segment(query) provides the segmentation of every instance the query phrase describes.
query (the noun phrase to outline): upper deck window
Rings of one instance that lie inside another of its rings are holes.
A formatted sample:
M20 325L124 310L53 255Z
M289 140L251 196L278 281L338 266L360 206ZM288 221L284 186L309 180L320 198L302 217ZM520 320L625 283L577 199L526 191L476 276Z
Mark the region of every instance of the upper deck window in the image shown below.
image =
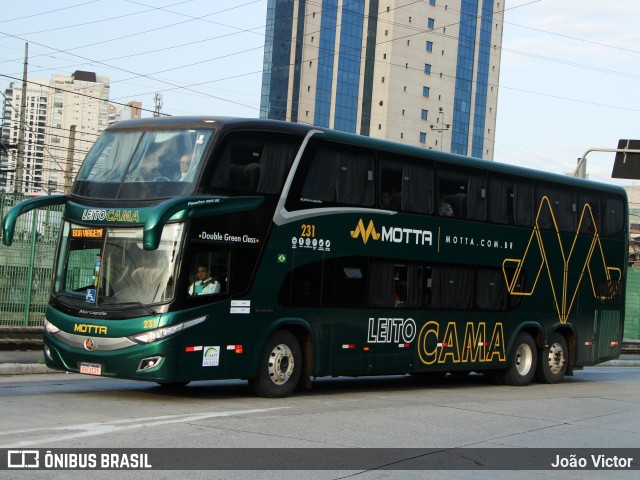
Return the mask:
M433 213L434 204L433 197L434 188L433 171L433 165L425 160L413 161L410 158L389 153L381 153L379 157L378 182L378 205L382 208L417 213L429 214Z
M486 174L482 171L467 170L460 168L454 168L447 166L438 169L438 214L446 217L463 218L482 221L487 219Z
M577 207L576 194L574 190L569 188L562 188L545 184L541 184L536 188L538 209L537 218L537 224L541 229L557 230L572 233L576 233L577 223Z
M299 136L291 135L285 135L267 132L246 131L248 132L233 132L227 135L223 141L215 162L215 168L209 183L213 189L212 193L243 192L251 192L275 195L280 193L302 140Z
M105 132L91 149L78 174L72 194L85 197L117 199L142 199L165 198L193 192L204 152L213 134L213 130L176 129L174 130L158 130L130 131L110 130Z
M489 194L490 206L489 215L490 221L496 223L523 226L530 226L533 224L534 210L534 187L533 183L516 177L502 176L491 176L489 184Z
M374 151L330 142L317 142L313 145L310 141L302 159L288 207L292 209L316 207L325 204L334 204L370 207L374 205Z

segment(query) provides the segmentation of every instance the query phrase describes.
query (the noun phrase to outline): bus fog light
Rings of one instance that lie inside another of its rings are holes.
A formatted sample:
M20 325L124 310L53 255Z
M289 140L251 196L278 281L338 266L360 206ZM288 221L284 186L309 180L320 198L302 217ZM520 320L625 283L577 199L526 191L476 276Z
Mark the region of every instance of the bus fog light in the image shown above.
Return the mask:
M144 359L140 361L137 371L143 371L151 368L156 367L160 364L163 358L162 356L155 356L153 357L149 357Z
M52 361L54 360L53 355L49 347L47 346L45 346L44 351L45 354L48 359Z

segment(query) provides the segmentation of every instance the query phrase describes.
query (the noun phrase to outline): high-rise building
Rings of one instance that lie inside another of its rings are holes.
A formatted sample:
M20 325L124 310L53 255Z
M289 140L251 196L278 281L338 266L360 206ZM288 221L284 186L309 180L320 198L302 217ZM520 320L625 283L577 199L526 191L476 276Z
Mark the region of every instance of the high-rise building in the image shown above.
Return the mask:
M21 82L11 82L9 89L5 89L1 139L5 148L0 148L0 189L9 192L14 192L17 174L22 171L21 193L34 195L67 192L88 150L108 124L109 79L91 72L77 71L70 76L52 75L48 86L44 80L29 78L27 84L27 97L25 107L25 122L23 136L20 140L20 115L22 88ZM20 142L23 147L22 169L17 168L18 160L17 147Z
M110 103L108 108L109 114L109 125L119 121L132 119L137 118L141 118L142 108L142 103L137 101L132 101L125 105L123 104L112 104Z
M99 76L93 72L77 71L70 76L52 75L49 92L50 115L48 124L49 128L47 138L52 163L48 171L47 184L62 187L65 192L69 190L72 182L86 154L98 136L108 126L109 112L109 77Z
M46 163L45 156L45 137L48 103L48 89L44 80L36 79L32 79L27 83L25 105L25 122L22 145L23 149L23 174L22 193L33 193L40 189L36 186L42 182ZM21 82L11 82L9 88L5 90L4 97L3 115L0 154L0 190L10 192L14 191L20 129L20 107L24 93Z
M261 117L304 123L488 159L493 157L504 0L286 0L269 0L268 5L261 107Z

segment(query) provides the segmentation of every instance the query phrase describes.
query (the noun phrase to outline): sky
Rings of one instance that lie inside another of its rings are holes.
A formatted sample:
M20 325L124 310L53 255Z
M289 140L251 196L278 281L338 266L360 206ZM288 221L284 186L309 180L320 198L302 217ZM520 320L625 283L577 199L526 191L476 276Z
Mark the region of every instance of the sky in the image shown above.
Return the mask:
M92 0L22 0L4 5L0 26L0 91L4 92L11 81L21 81L26 41L29 45L28 77L48 81L52 73L69 75L76 70L90 70L110 78L111 102L141 101L150 117L157 92L162 95L162 112L171 115L217 115L259 117L267 0ZM505 22L502 49L494 161L565 174L574 170L578 158L591 148L616 148L619 139L640 139L640 5L637 0L506 0ZM614 154L593 152L587 156L587 172L592 179L609 183L621 183L610 178ZM448 0L437 0L439 6Z

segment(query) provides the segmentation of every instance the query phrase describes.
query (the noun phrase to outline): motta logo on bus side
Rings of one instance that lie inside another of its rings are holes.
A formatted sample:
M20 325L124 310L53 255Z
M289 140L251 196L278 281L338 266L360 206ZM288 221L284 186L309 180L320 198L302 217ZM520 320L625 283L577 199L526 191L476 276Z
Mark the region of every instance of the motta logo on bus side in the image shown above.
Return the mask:
M366 228L363 219L359 219L356 228L350 231L350 235L354 239L360 238L366 246L369 240L378 241L401 244L420 245L426 245L431 246L433 243L433 233L429 230L425 230L402 227L393 227L381 226L381 232L377 231L373 220L370 220Z

